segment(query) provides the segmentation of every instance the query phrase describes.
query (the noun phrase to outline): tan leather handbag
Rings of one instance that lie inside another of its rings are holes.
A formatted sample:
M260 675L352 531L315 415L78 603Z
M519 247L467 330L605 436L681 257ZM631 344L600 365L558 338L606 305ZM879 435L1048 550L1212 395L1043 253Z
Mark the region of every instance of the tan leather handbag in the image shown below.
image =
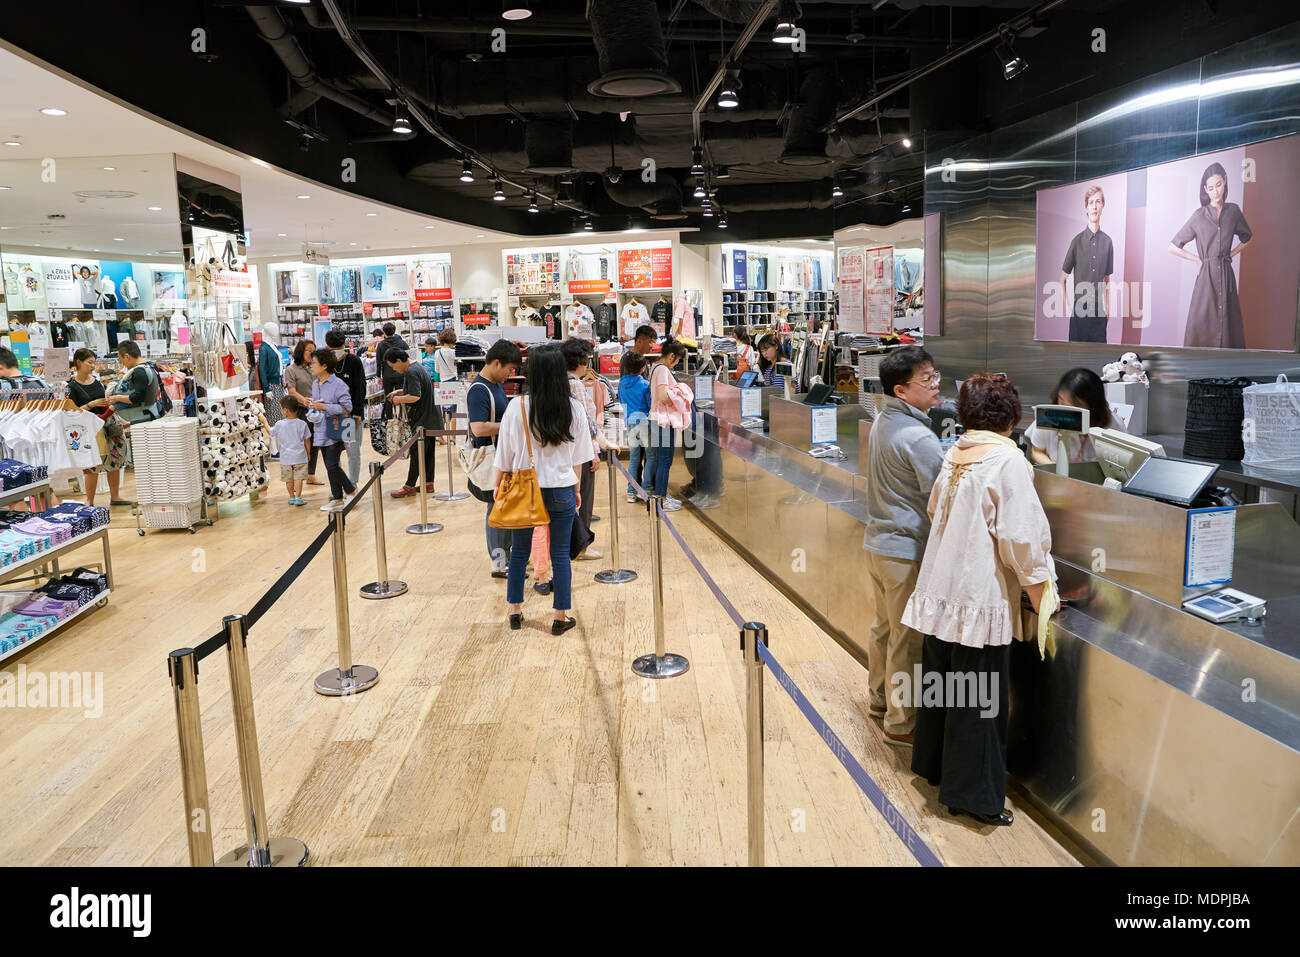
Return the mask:
M488 521L491 527L503 529L521 529L549 525L549 515L544 504L540 485L537 476L526 409L522 405L521 397L521 412L531 467L503 474Z

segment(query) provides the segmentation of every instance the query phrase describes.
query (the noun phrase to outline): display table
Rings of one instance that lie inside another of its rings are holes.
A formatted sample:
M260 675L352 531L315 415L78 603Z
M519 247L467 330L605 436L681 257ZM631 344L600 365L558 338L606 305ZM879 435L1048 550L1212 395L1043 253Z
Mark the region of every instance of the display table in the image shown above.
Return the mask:
M1055 654L1041 661L1036 643L1018 643L1012 648L1008 764L1013 780L1042 811L1104 861L1143 865L1300 865L1300 836L1294 820L1300 788L1300 527L1275 503L1238 508L1233 585L1269 600L1268 615L1261 626L1213 624L1181 611L1181 538L1168 506L1064 476L1047 467L1035 470L1036 482L1051 524L1061 592L1073 600L1054 620ZM693 463L675 455L669 486L675 490L691 478L718 503L696 513L864 666L873 612L863 547L867 488L856 459L819 459L711 414L701 412L698 431L688 439L700 452ZM1097 808L1106 811L1105 830L1094 830ZM1096 549L1101 549L1108 564L1098 566ZM1037 628L1028 612L1028 634Z

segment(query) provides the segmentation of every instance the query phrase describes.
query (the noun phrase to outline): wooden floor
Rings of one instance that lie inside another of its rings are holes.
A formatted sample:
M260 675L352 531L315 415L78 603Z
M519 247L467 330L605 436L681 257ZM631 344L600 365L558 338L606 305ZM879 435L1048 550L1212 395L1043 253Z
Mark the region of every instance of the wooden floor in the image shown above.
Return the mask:
M390 575L410 583L407 596L375 603L355 597L357 586L375 578L371 508L353 511L347 533L354 660L380 669L379 684L354 698L325 698L312 692L314 676L338 665L328 547L250 634L249 647L267 808L273 833L306 841L313 865L740 865L746 863L744 685L737 634L669 536L664 536L667 646L692 661L686 675L656 683L631 674L629 662L654 648L644 511L622 505L623 564L641 573L636 583L611 587L591 580L604 562L575 563L574 613L580 625L559 639L549 634L550 599L528 592L522 632L504 625L504 582L488 577L481 503L431 503L431 517L447 529L428 537L403 534L419 514L416 500L385 501ZM111 539L117 583L109 604L0 668L103 672L105 703L98 719L70 709L9 709L0 718L0 865L175 865L187 861L175 722L165 656L218 631L222 615L247 610L324 525L322 488L309 488L310 508L289 508L281 484L260 504L225 507L217 524L196 533L156 529L138 538L128 509L116 509ZM948 865L1071 865L1077 862L1019 806L1013 827L997 829L962 823L941 812L933 789L906 769L909 754L883 744L879 723L867 718L865 672L684 510L673 519L743 615L769 624L771 649L889 797ZM915 865L911 857L770 675L766 684L766 808L768 865ZM245 843L224 651L202 662L199 684L216 852ZM608 542L607 477L597 475L598 548Z

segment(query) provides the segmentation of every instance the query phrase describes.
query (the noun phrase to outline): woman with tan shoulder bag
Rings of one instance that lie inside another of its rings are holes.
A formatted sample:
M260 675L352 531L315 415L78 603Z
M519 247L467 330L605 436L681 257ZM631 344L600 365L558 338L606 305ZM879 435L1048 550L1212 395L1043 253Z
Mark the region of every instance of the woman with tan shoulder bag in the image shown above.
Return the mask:
M527 395L509 404L501 423L494 462L495 503L488 523L496 528L511 528L511 546L507 585L507 599L510 628L521 629L525 579L535 523L549 526L553 609L552 634L560 635L577 624L567 613L571 606L570 537L579 502L578 487L581 467L595 454L582 405L570 395L566 362L558 345L546 345L529 352L527 363Z

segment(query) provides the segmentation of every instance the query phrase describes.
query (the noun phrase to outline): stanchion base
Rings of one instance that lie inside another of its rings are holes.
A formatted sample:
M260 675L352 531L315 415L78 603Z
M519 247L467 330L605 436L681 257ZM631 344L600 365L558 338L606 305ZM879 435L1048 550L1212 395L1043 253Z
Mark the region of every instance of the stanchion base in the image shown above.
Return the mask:
M284 837L274 837L269 840L270 867L301 867L307 863L309 852L307 846L300 840ZM239 847L225 855L215 862L216 867L247 867L251 866L248 844Z
M339 669L330 669L315 680L315 692L328 696L339 696L356 694L366 690L375 685L379 679L379 672L373 667L353 664L351 676L346 678Z
M635 659L632 665L633 672L642 677L651 678L666 678L676 676L686 672L690 666L689 661L683 656L676 654L667 654L661 658L652 653Z
M444 527L441 523L437 523L417 524L406 527L406 533L421 535L426 534L430 534L442 531Z
M620 584L630 582L636 580L637 576L637 572L626 569L620 569L618 570L610 569L597 572L593 578L598 582L612 584Z
M470 497L469 493L464 491L452 492L436 493L433 498L440 501L458 501Z
M361 597L369 599L384 599L399 596L407 592L408 587L405 582L394 580L383 582L374 582L361 586L359 590Z

